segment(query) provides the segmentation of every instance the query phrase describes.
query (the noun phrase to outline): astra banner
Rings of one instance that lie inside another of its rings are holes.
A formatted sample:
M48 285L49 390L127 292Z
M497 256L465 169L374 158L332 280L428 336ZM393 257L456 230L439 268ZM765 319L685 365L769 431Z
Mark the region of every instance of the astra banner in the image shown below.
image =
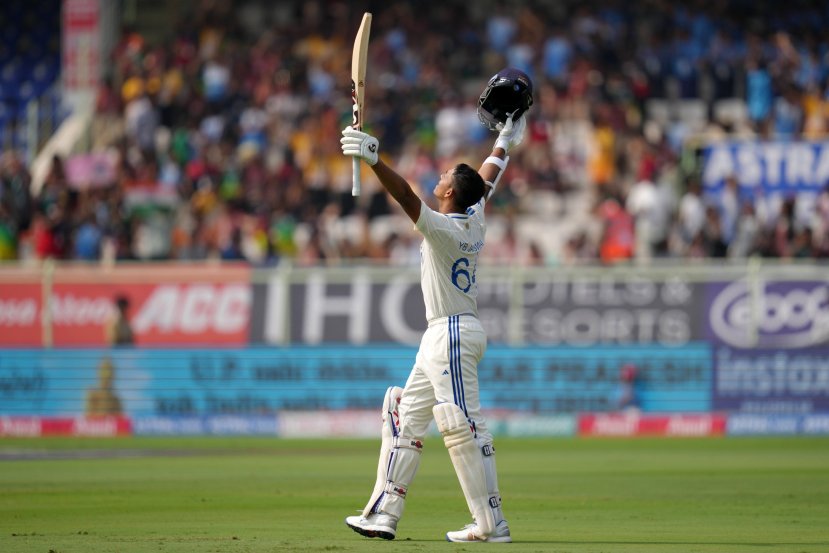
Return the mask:
M770 196L784 196L819 193L829 182L829 141L814 142L796 141L746 141L744 142L724 142L710 145L702 149L704 163L702 182L705 191L711 193L719 192L727 178L734 177L744 192L754 194L758 189Z

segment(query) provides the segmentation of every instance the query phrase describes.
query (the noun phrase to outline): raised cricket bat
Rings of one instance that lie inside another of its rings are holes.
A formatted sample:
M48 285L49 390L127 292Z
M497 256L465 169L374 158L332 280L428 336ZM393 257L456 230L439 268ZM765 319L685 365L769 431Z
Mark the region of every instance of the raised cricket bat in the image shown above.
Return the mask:
M352 127L357 130L362 130L363 123L365 116L365 82L368 48L372 16L370 12L365 12L354 42L352 57L351 88L353 107L353 114ZM361 187L360 160L354 156L353 161L353 179L352 196L359 196Z

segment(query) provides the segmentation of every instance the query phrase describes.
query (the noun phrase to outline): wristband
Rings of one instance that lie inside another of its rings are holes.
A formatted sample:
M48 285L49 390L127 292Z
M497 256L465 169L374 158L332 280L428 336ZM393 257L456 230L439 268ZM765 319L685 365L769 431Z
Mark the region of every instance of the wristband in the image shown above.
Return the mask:
M504 173L509 161L509 156L503 159L495 156L491 156L485 159L484 164L491 163L495 165L499 168L499 172L493 181L485 181L485 184L491 187L490 191L486 198L488 199L493 195L498 184L501 178Z
M502 160L499 158L495 158L502 162L499 164L495 164L499 166L500 170L493 183L493 189L496 187L504 173L509 161L510 157L508 156Z
M485 159L484 163L491 163L497 166L503 172L507 165L507 159L509 158L503 159L496 156L490 156Z

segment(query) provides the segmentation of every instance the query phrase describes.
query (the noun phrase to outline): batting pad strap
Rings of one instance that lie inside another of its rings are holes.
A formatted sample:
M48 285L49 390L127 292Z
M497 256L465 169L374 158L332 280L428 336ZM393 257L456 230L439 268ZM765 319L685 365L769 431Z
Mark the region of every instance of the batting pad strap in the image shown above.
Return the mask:
M398 496L402 498L406 497L408 489L408 486L403 485L395 482L390 481L386 483L384 488L384 492Z
M394 443L394 447L398 448L411 449L422 453L423 445L422 441L417 439L407 437L402 435L396 437Z

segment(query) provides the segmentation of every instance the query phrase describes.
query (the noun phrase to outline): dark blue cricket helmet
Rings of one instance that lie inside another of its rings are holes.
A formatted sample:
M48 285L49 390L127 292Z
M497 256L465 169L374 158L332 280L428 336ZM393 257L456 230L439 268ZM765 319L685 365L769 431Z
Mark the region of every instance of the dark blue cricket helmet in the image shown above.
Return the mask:
M511 113L514 120L521 116L533 103L532 91L533 87L530 77L522 71L514 68L504 68L490 79L485 89L480 96L478 103L478 115L481 123L491 130L497 130L499 124L505 124Z

